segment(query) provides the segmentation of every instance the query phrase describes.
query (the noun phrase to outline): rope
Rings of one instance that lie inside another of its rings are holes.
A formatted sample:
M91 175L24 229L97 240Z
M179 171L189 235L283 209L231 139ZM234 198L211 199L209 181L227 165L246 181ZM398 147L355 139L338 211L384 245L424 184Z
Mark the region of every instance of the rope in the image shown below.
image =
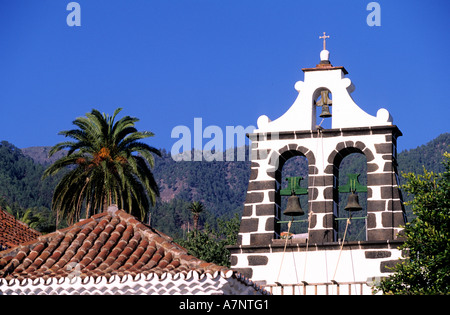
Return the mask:
M332 279L335 280L335 278L337 271L341 256L341 255L343 248L347 232L349 224L351 224L350 219L351 221L351 214L350 216L347 220L346 226L342 242L339 254L338 259L335 270L334 274Z
M309 241L309 235L310 225L312 213L312 210L308 215L308 236L306 242L306 250L305 254L304 271L303 278L305 281L306 277L306 269L308 253Z
M308 254L309 244L309 235L311 222L312 214L312 209L310 210L308 214L308 236L306 242L305 262L304 263L304 271L303 278L305 282L306 280L306 270ZM322 161L323 159L323 139L322 135L321 130L320 128L317 129L318 136L322 141ZM314 176L313 179L312 184L312 188L316 187L315 186L315 182L316 176ZM319 145L319 141L317 141L316 146L316 153ZM323 123L324 119L322 119L321 124L320 122L319 126ZM314 174L312 175L316 175L318 174Z
M323 135L321 131L321 141L322 159L322 170L325 170L325 165L324 148ZM328 272L327 261L326 262L326 268L325 270L327 282L328 282L329 277L328 276ZM326 248L325 251L325 259L327 260L326 251ZM325 203L325 213L326 211L327 203ZM323 118L322 121L324 120Z
M306 270L307 262L309 247L309 235L311 224L312 213L313 213L312 209L310 210L308 214L308 236L306 242L306 250L305 254L304 271L303 278L305 281L306 277ZM288 222L288 230L281 261L276 283L279 284L279 278L280 276L286 250L288 238L289 238L289 234L293 218L292 219L292 220ZM320 128L317 129L318 136L322 141L321 140L322 146L322 164L324 164L323 140L323 136ZM313 189L315 186L315 182L316 176L313 177L312 185ZM316 143L316 152L317 152L319 145L319 139ZM323 118L318 127L320 127L324 120ZM316 174L312 174L314 175L318 175L318 173ZM344 237L345 239L345 234ZM341 249L342 251L342 246ZM300 286L299 289L300 291Z
M285 243L281 261L279 271L276 282L279 283L279 278L280 276L283 263L286 250L287 244L287 242L289 238L289 234L293 219L292 217L292 220L288 222L288 230Z

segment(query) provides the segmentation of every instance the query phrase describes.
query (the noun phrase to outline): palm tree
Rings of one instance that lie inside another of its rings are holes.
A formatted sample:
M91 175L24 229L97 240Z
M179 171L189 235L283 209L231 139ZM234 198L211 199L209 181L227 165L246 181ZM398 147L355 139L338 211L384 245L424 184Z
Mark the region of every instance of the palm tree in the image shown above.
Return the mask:
M198 229L198 223L200 214L204 209L204 207L202 203L198 201L194 201L189 205L188 210L190 210L191 211L193 215L194 225L194 231L197 231Z
M153 132L143 131L137 131L134 124L140 119L126 116L115 122L116 115L123 109L117 108L112 116L100 112L94 109L84 117L78 117L72 123L79 128L58 133L75 140L57 143L49 152L49 156L64 149L68 149L67 155L57 160L45 170L43 177L53 175L64 170L68 171L55 188L52 201L52 208L61 216L66 216L69 222L78 221L84 210L86 219L91 215L105 211L109 205L114 204L143 220L149 210L150 204L154 205L156 198L159 194L159 190L151 170L154 166L154 159L152 153L162 156L158 150L138 140L154 136Z
M41 213L34 214L32 208L28 208L22 215L19 212L19 210L14 211L10 206L6 206L6 212L14 216L16 220L20 221L23 223L27 224L30 228L34 229L43 221L43 217Z

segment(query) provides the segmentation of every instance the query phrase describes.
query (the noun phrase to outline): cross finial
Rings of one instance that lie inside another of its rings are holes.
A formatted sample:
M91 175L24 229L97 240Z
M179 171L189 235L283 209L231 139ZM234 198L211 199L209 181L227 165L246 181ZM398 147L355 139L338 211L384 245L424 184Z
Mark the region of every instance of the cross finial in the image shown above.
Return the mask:
M326 32L323 32L323 36L318 37L321 39L323 39L323 50L326 50L326 39L331 37L327 35L326 36Z

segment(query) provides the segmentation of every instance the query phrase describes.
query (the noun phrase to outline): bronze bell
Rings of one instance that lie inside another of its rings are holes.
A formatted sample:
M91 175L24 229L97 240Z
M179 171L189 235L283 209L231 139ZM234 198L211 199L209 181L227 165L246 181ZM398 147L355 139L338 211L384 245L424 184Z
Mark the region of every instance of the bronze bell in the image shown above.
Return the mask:
M362 208L359 203L359 200L358 195L353 192L348 196L348 202L345 208L344 209L348 211L357 211L362 210Z
M332 115L329 110L329 106L325 104L320 107L322 107L322 111L320 115L318 116L322 118L327 118L332 116Z
M332 104L332 100L329 99L329 91L327 90L322 90L321 93L321 98L316 104L317 106L321 106L322 108L322 113L318 116L322 118L327 118L332 116L331 112L330 114L329 106L333 105Z
M299 197L292 193L292 194L288 199L286 209L283 214L287 216L300 216L304 214L304 212L301 207Z

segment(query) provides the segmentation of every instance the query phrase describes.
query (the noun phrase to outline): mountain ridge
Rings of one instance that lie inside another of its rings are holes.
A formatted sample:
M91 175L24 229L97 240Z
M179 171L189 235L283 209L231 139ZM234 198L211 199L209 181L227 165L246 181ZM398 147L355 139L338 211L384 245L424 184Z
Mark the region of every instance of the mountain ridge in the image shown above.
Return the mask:
M155 157L155 165L153 172L160 189L160 197L155 206L150 209L151 217L147 219L157 228L167 234L177 237L182 237L185 233L191 219L190 211L186 209L191 201L200 201L204 203L206 210L201 215L200 226L208 224L212 227L216 226L218 217L229 218L237 213L241 213L245 199L250 171L250 163L247 149L245 161L197 161L174 161L171 156L165 149L161 149L161 157ZM46 156L51 147L34 147L19 149L5 141L0 144L1 155L0 160L0 206L16 204L17 208L25 208L34 207L40 211L45 208L50 212L51 197L54 186L58 179L54 178L49 181L43 182L39 179L45 167L53 161ZM449 151L450 133L444 133L427 143L416 148L398 153L398 167L400 182L404 183L400 174L410 172L423 173L423 164L429 171L442 172L442 155L445 151ZM306 176L306 165L302 165L305 161L292 159L292 163L286 163L283 169L283 177L292 176ZM347 167L341 173L356 172L366 163L350 159L341 165Z

